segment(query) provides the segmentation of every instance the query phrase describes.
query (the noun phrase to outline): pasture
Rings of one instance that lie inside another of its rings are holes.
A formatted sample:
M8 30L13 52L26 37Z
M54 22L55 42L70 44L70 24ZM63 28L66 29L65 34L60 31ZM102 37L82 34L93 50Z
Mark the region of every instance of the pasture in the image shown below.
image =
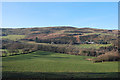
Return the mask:
M79 44L81 45L76 45L76 47L83 48L87 49L85 48L90 49L88 48L95 49L99 49L101 47L107 47L113 45L111 44Z
M1 52L0 56L4 57L7 56L11 56L11 52L10 54L9 51L6 49L0 49L0 53ZM22 52L21 48L20 50L19 48L17 53L15 52L16 53L12 53L12 55L20 55ZM5 53L4 53L1 51L5 51Z
M116 36L116 34L108 33L102 33L95 32L91 33L85 33L81 36L93 35L94 34L103 36L104 35L109 35Z
M117 77L118 67L118 62L108 62L98 63L94 63L91 61L87 61L86 58L93 58L95 57L85 56L80 56L65 54L56 53L43 51L38 51L31 53L27 54L23 54L19 55L4 57L2 58L3 78L72 78L70 77L77 78L94 78L105 77L103 78L112 77Z
M6 36L2 36L3 40L4 38L7 39L8 39L16 41L17 40L22 39L26 36L24 35L8 35Z

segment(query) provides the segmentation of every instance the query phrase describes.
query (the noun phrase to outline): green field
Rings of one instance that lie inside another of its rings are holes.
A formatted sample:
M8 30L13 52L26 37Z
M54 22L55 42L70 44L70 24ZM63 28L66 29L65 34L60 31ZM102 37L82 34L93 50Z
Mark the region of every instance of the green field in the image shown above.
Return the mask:
M26 36L24 35L8 35L6 36L2 36L2 38L8 39L16 41L17 40L22 39Z
M7 49L0 49L0 53L2 51L6 51L7 54L4 53L0 54L0 56L4 56L2 57L6 56L10 56L12 54L10 53L9 53ZM11 53L14 55L18 55L22 53L22 50L21 49L17 50L20 52L16 53Z
M86 48L99 49L101 47L105 47L113 45L111 44L79 44L81 45L76 45L77 47L82 48Z
M96 32L98 33L94 32L96 33L85 33L83 34L84 36L96 34L97 36L97 34L102 36L105 35L109 35L116 36L116 34L108 33L100 33Z
M56 53L42 51L38 51L36 52L31 53L27 54L24 54L12 56L4 57L2 58L3 74L3 78L26 78L37 78L35 77L43 78L47 77L54 78L52 77L62 78L66 78L66 77L70 78L72 77L77 78L86 77L90 78L97 77L117 77L118 67L118 62L108 62L98 63L94 63L91 61L84 60L87 58L93 58L95 57L85 56L80 56L64 54Z

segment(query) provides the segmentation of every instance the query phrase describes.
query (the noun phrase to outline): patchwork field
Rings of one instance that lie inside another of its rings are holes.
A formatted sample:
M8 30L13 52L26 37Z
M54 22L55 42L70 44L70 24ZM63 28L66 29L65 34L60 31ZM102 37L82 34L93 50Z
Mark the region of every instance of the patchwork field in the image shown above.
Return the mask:
M118 67L118 62L108 62L98 63L94 63L91 61L87 61L86 58L93 58L95 57L85 56L80 56L64 54L56 53L42 51L38 51L36 52L31 53L27 54L24 54L12 56L4 57L2 58L3 62L2 61L3 71L3 78L37 78L71 78L71 77L76 78L88 78L109 77L117 77Z

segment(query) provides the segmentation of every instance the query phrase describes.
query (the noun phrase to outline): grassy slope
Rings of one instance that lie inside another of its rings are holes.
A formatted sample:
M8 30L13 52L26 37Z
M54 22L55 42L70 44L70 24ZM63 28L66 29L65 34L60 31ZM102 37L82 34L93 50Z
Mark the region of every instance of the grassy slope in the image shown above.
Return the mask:
M24 35L8 35L6 36L2 36L2 38L8 39L16 41L17 40L22 39L26 36Z
M94 32L92 33L84 33L84 36L89 35L97 34L104 35L110 35L115 36L115 34L111 33L102 33Z
M8 54L2 53L0 56L6 56L4 55L10 56L12 54L10 53L9 53L7 49L0 49L0 51L6 51L7 53ZM18 53L11 53L14 54L19 54L17 55L21 54L22 50L20 48Z
M91 58L87 56L79 56L64 54L55 53L42 51L38 51L33 53L20 55L6 57L2 58L3 60L3 77L17 77L18 79L18 76L21 77L25 77L25 75L29 77L40 77L41 72L45 72L48 73L44 75L51 77L49 76L55 76L57 73L60 78L60 75L65 75L65 74L69 76L70 78L70 75L75 77L76 76L78 75L82 77L88 76L91 77L100 77L101 74L101 77L103 77L103 75L106 75L108 78L108 74L103 74L102 75L101 73L108 72L118 72L118 63L116 62L111 62L97 63L93 63L90 61L86 61L85 58ZM78 72L85 72L85 74L77 73ZM75 73L72 75L68 73L69 72ZM97 73L95 74L88 74L89 73ZM63 72L67 72L67 73L61 73ZM16 75L17 72L18 75ZM111 76L110 74L109 77ZM86 73L87 72L87 75ZM52 75L53 74L55 75Z
M86 49L90 48L95 49L99 49L101 47L105 47L113 45L111 44L79 44L81 45L76 45L77 47L82 48L88 48Z

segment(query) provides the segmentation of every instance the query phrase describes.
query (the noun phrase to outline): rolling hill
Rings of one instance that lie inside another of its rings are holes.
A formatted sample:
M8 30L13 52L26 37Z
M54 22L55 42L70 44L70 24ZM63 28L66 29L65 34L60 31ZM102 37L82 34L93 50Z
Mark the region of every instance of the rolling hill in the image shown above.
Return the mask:
M40 40L42 40L41 43L43 40L43 44L45 40L50 40L45 42L45 43L48 42L46 43L50 43L52 42L59 41L59 42L57 42L55 43L60 43L60 40L61 41L65 41L62 43L70 42L72 41L74 43L78 43L82 42L80 43L87 41L93 41L97 43L101 41L110 43L114 43L117 40L118 32L117 30L108 30L102 29L86 28L78 28L67 26L62 26L58 27L50 27L36 28L38 27L34 28L14 28L16 29L8 28L2 28L2 34L4 39L4 36L11 35L25 35L25 37L19 39L30 40L35 41L36 37Z

